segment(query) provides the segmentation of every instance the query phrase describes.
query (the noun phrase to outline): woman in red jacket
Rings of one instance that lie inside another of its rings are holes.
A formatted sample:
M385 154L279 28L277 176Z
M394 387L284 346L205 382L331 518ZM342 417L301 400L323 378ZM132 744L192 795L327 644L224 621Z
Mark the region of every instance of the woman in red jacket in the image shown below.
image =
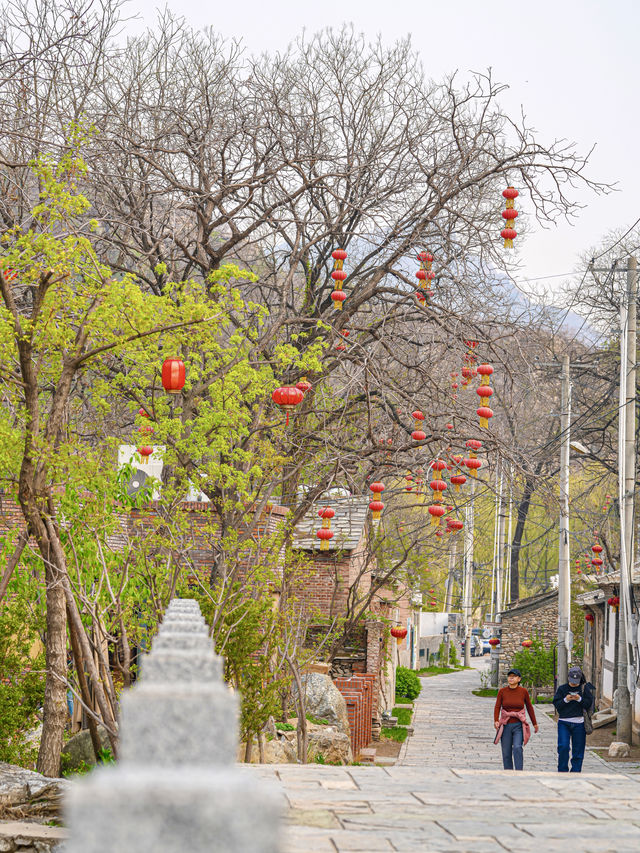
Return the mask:
M509 670L507 677L508 685L499 690L494 709L494 725L497 731L495 742L500 741L501 745L504 769L523 771L523 746L528 742L530 735L530 728L526 719L525 706L537 734L539 729L532 704L527 690L520 685L521 677L520 671L514 668Z

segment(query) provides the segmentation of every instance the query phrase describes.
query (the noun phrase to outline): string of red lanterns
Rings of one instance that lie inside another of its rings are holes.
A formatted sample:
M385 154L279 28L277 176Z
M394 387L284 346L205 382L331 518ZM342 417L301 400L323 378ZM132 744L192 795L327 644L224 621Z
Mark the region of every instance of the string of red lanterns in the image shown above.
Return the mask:
M331 275L334 282L334 289L331 295L335 310L342 310L343 304L347 297L343 289L344 282L347 278L347 275L343 268L343 264L347 257L347 252L342 249L337 249L332 252L332 257L334 260L334 266Z
M489 419L493 417L493 411L487 404L493 393L490 383L490 378L493 372L493 367L487 363L482 363L477 368L477 373L482 376L482 380L476 392L480 397L483 404L477 410L477 414L480 420L479 424L481 428L488 428Z
M331 507L326 506L318 510L318 515L322 520L322 527L317 531L316 536L321 540L320 545L320 550L328 550L329 546L329 541L333 538L334 534L331 528L331 520L335 515L335 510Z
M501 230L501 235L504 240L504 248L513 248L513 241L517 235L514 227L518 212L514 207L514 201L519 195L518 191L513 186L509 186L501 193L506 201L506 208L502 213L502 217L505 221L505 227Z
M414 428L411 434L412 439L415 441L422 441L426 439L426 435L422 428L422 424L425 419L425 415L419 410L412 411L412 416L414 420Z

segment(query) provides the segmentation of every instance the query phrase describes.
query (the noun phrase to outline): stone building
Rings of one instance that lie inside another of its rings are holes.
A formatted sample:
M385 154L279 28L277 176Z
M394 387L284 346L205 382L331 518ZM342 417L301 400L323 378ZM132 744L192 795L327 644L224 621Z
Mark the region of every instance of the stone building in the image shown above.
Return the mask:
M539 635L548 649L557 642L558 590L551 590L510 604L501 614L502 627L501 632L499 675L501 682L506 680L506 675L514 655L522 649L522 641Z

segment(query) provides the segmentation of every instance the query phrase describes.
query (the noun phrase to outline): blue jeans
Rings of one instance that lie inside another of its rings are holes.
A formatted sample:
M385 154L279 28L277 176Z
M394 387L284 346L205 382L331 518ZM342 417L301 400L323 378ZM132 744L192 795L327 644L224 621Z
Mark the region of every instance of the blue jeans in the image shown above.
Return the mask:
M571 772L581 772L585 749L586 741L586 733L583 723L576 723L566 722L561 719L558 722L558 772L568 772L569 768L569 762L570 744L572 753L571 762Z
M522 723L519 721L504 724L501 742L503 765L504 769L513 770L515 764L515 770L523 771L523 734Z

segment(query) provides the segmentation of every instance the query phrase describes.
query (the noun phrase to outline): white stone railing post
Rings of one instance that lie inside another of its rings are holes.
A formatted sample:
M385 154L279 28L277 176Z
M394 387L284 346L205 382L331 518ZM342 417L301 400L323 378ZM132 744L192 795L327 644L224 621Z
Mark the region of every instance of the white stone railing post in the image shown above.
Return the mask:
M120 755L117 765L102 767L72 785L66 801L66 821L70 832L64 853L220 853L278 853L281 804L277 794L251 778L234 764L238 745L238 702L221 680L221 659L216 656L196 600L175 600L169 605L149 655L144 659L140 680L121 696Z

